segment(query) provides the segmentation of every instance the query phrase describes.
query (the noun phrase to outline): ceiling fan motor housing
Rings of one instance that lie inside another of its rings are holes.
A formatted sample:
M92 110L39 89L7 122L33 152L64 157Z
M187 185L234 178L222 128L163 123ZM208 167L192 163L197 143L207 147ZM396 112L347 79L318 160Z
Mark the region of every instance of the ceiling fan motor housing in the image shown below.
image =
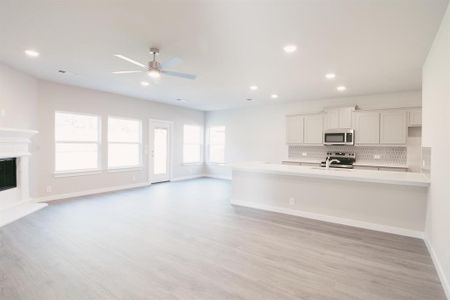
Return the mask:
M152 70L156 70L160 71L161 68L160 63L154 60L155 61L150 61L148 65L148 69L149 71Z

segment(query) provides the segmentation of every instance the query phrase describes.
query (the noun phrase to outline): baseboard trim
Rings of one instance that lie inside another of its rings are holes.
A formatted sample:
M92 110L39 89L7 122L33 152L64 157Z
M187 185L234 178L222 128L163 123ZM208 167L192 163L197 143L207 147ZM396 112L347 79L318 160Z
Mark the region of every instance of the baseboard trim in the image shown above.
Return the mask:
M423 232L406 229L398 227L391 226L372 223L337 217L326 215L296 210L288 208L266 205L258 203L244 201L240 201L235 199L231 199L231 204L234 205L241 206L263 210L280 213L291 215L327 222L350 226L394 234L411 237L423 239L424 237Z
M205 177L217 179L226 180L231 181L232 179L232 178L228 176L224 176L218 175L207 174L206 176L205 174Z
M87 190L76 192L52 195L33 198L33 202L46 202L65 199L91 195L97 194L117 191L130 189L148 186L151 184L147 182L142 183L132 184L127 185L115 186L103 188Z
M174 182L187 180L196 179L200 178L207 177L207 176L203 174L198 174L200 175L185 176L177 177L170 180L170 181Z
M444 272L441 264L430 242L426 236L425 235L424 240L425 244L429 252L432 259L434 265L436 269L443 288L446 295L447 299L450 299L450 283L446 276Z
M104 193L117 191L130 189L148 186L151 184L147 182L141 183L116 186L96 189L84 190L84 191L68 193L51 195L47 196L36 197L31 200L34 202L46 202L65 199L85 196ZM198 175L179 177L171 179L172 182L202 178L209 176L202 174Z

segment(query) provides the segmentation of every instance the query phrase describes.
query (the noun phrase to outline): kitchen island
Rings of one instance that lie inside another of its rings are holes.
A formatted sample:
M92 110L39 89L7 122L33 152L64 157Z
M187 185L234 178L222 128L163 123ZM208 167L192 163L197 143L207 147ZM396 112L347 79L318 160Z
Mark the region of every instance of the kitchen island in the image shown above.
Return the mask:
M233 186L231 204L250 207L358 227L416 237L421 237L424 231L426 204L426 197L430 180L422 173L380 171L347 169L327 169L319 167L286 165L257 162L233 164L232 168Z

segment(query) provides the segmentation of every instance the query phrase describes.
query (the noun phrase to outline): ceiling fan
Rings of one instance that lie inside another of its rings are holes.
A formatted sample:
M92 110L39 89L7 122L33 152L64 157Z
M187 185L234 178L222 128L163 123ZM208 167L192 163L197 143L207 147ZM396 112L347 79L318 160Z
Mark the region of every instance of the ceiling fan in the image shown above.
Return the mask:
M111 73L115 74L127 74L134 73L147 72L148 76L154 79L160 78L162 74L181 78L194 80L197 76L192 74L177 72L166 70L166 68L169 68L181 62L181 59L175 57L161 64L156 60L156 56L160 53L158 48L150 48L150 52L153 56L153 60L148 63L148 66L120 54L113 55L118 58L119 58L136 65L146 70L115 71Z

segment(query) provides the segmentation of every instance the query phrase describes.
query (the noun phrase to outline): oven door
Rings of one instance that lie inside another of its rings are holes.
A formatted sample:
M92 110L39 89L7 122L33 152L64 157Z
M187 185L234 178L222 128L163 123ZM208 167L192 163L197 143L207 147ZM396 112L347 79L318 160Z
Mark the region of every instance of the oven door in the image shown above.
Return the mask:
M335 132L333 133L325 133L324 136L324 145L346 145L346 133L342 132Z

